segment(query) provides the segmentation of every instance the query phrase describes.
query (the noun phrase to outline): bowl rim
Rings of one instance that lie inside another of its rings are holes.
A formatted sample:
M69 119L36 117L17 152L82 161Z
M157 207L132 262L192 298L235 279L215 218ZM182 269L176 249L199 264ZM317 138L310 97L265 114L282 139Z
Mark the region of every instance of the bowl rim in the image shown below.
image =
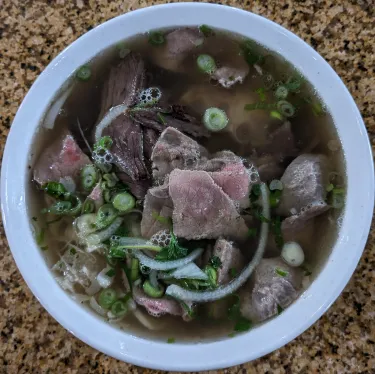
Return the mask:
M20 271L30 289L47 311L63 326L75 336L96 349L120 360L144 367L165 370L188 371L219 369L253 360L283 346L311 326L331 305L339 295L349 280L361 256L369 231L372 217L374 200L374 168L371 149L365 126L355 102L339 77L325 60L301 39L281 26L265 18L243 10L221 5L202 3L173 3L148 7L121 15L96 27L72 43L55 58L37 79L23 101L15 117L7 140L3 158L1 178L1 204L4 227L13 256ZM204 24L236 32L255 39L279 53L292 63L312 82L330 110L336 124L343 147L347 166L348 182L347 199L342 221L342 227L328 260L315 280L299 299L279 316L248 332L232 338L224 338L209 342L168 344L164 342L141 338L113 327L88 312L69 297L55 282L39 249L36 245L27 213L27 191L31 145L39 123L53 97L66 80L76 69L103 49L135 34L162 27L197 25Z

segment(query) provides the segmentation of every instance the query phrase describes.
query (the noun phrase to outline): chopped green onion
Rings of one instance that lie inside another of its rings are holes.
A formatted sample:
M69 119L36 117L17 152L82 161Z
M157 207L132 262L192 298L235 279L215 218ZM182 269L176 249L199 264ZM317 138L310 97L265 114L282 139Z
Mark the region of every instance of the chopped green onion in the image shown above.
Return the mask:
M275 179L270 182L269 188L271 191L276 190L283 190L283 184L280 180L276 179Z
M116 273L115 269L112 268L108 270L105 274L109 277L114 277Z
M139 260L136 258L132 258L131 261L130 277L131 281L134 281L138 279L139 277Z
M100 138L97 143L94 144L94 150L101 149L106 150L110 149L113 143L112 138L108 136L104 136Z
M98 298L98 302L100 306L106 309L109 309L114 304L117 299L116 293L113 289L109 288L102 290Z
M282 190L272 190L274 191L270 191L269 197L270 207L273 208L277 207L279 205L282 192L280 191Z
M89 191L91 191L97 182L99 177L98 172L94 165L90 164L84 167L81 172L81 179L82 185L84 190Z
M249 228L248 230L248 234L247 234L249 238L253 238L256 237L257 233L257 228Z
M128 309L126 305L123 301L117 300L119 301L116 301L112 304L111 309L112 314L116 317L122 317L126 315L128 311Z
M115 220L118 215L118 213L116 209L110 204L105 204L99 208L96 219L96 226L98 229L102 229L108 226Z
M225 111L222 110L218 108L208 108L210 109L206 109L205 114L204 112L203 122L206 128L211 131L214 132L220 131L226 127L228 123L228 118L225 112Z
M279 85L281 86L278 86L275 92L275 96L278 100L282 100L287 98L289 92L287 88L283 85Z
M205 73L210 74L214 73L216 69L216 65L215 61L212 56L205 54L201 54L203 55L199 55L197 59L197 65L200 70Z
M283 308L279 305L277 305L277 314L279 315L283 312Z
M315 116L320 116L324 114L324 107L318 102L316 102L312 104L312 110Z
M230 268L229 271L229 275L233 278L235 278L237 276L238 272L236 268Z
M327 193L328 192L331 192L334 188L334 186L331 182L326 188Z
M340 209L344 206L345 202L345 190L342 188L334 188L330 193L330 203L334 209Z
M214 34L213 29L208 26L204 24L200 26L199 25L199 29L205 37L213 36Z
M75 255L77 252L75 248L70 248L70 251L69 251L71 255Z
M271 111L270 114L271 117L279 120L282 121L284 120L284 117L277 111Z
M168 338L167 341L168 344L172 344L175 343L175 338Z
M77 70L76 75L77 78L82 81L86 81L90 78L91 74L91 70L89 66L87 65L83 65Z
M252 322L249 320L243 317L240 317L236 323L234 329L237 332L244 332L250 330L252 326Z
M288 274L288 272L276 267L275 269L275 273L280 276L282 277L286 277Z
M148 42L152 45L156 46L161 45L165 43L165 39L164 35L160 32L158 31L154 31L156 32L150 32L148 36Z
M156 220L164 225L170 229L172 228L172 221L171 217L165 217L160 215L155 211L152 212L152 217Z
M153 287L148 279L143 284L143 289L146 295L147 295L153 298L161 298L164 294L165 290L163 286L159 285L159 287Z
M265 87L266 90L269 90L273 88L274 84L274 79L272 75L271 74L267 74L262 77L263 83Z
M264 102L266 99L265 88L261 87L262 88L258 88L256 91L258 95L261 102Z
M211 266L206 266L204 270L206 274L207 274L209 279L209 283L210 283L212 287L216 287L217 285L217 280L218 276L217 275L217 271Z
M43 227L38 233L35 238L37 245L40 246L44 243L45 234L45 230Z
M93 200L89 198L87 198L84 203L83 203L81 212L82 214L93 213L95 210L95 204Z
M303 77L299 75L298 77L291 77L286 81L285 86L290 92L297 92L300 88L304 80L304 78Z
M74 195L70 195L70 193L68 197L72 200L70 201L58 201L53 204L48 208L43 209L41 213L49 213L57 215L72 215L72 216L76 215L81 212L82 204L81 200L76 196Z
M276 244L279 248L283 247L284 243L284 241L281 226L281 218L280 216L276 216L272 221L270 226L271 230L273 233Z
M163 125L167 125L167 122L164 116L159 112L158 111L157 116L159 120Z
M135 204L135 199L130 193L125 192L121 193L120 193L115 196L112 203L115 208L121 212L126 212L134 208Z
M229 336L228 337L232 338L235 337L236 334L235 333L231 333L227 335Z
M293 105L287 101L285 100L281 100L277 102L277 108L283 116L287 117L291 117L294 116L295 112L295 109Z
M117 183L119 180L115 173L108 173L103 175L104 182L102 184L102 188L105 189L111 188L115 187Z
M49 195L56 198L63 198L67 192L67 191L62 183L54 182L49 182L44 185L43 185L42 189Z
M263 62L265 57L255 52L256 46L256 45L253 41L249 40L245 40L240 44L241 52L246 62L250 65L259 64Z

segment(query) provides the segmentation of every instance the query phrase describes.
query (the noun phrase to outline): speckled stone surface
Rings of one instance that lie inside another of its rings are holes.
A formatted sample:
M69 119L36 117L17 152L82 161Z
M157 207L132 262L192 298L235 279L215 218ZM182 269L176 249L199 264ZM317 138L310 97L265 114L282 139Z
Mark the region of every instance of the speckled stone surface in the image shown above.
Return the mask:
M7 135L18 106L36 78L47 64L64 48L81 35L102 22L125 12L159 2L136 0L125 1L121 0L50 0L42 1L0 0L0 149L1 155ZM314 326L288 345L258 360L222 371L226 373L267 373L272 374L293 373L375 373L375 261L375 230L374 226L365 251L354 275L342 294L330 309ZM260 14L290 29L314 47L333 67L343 80L356 100L366 123L374 150L375 143L375 0L277 0L239 1L231 0L224 3ZM9 251L2 227L0 237L0 374L45 373L83 374L90 373L110 374L149 372L145 369L129 365L111 358L82 343L63 328L46 312L30 292L18 271Z

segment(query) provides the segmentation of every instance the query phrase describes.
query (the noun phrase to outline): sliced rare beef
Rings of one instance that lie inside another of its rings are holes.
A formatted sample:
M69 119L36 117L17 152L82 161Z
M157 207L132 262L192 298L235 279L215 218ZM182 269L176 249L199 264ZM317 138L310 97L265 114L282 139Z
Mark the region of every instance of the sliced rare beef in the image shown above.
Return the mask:
M179 131L171 127L169 127L163 131L154 148L151 156L153 173L153 178L157 181L163 181L166 176L175 168L184 169L193 169L197 167L201 156L201 146L194 140L185 135Z
M158 132L152 129L148 128L147 128L143 130L143 149L146 160L151 160L151 157L153 149L159 137L159 136Z
M217 238L223 235L241 241L245 239L247 234L247 227L243 219L237 211L234 203L213 180L207 172L203 171L193 171L174 169L170 175L169 180L169 193L173 203L173 226L175 235L189 240L208 239Z
M245 79L249 72L249 66L244 60L242 65L237 67L224 66L219 68L212 74L212 78L218 81L219 84L225 88L230 88L237 83L242 83Z
M327 209L327 204L325 203L326 191L328 180L327 160L325 156L313 154L304 154L297 157L287 168L281 178L283 185L283 189L280 202L278 209L278 214L285 216L289 216L303 213L311 208L314 210L314 216Z
M48 182L53 181L59 182L62 179L70 177L76 183L78 183L80 179L80 173L83 167L91 163L90 159L80 149L72 135L65 130L53 143L42 152L34 167L34 179L38 184L42 185Z
M142 237L151 238L155 234L161 231L166 229L166 225L162 223L159 217L168 218L172 218L173 207L173 203L169 195L169 188L168 184L156 187L155 187L148 190L145 199L144 203L144 207L141 224L141 231Z
M278 159L273 155L267 154L269 155L264 155L260 157L256 157L254 162L257 168L259 175L261 181L268 182L274 179L279 179L283 175L284 169L282 165Z
M103 134L111 137L113 144L110 150L114 158L114 164L123 172L130 176L133 181L149 178L146 166L144 162L143 147L143 132L139 124L135 123L125 114L123 114L116 118L108 127L104 129Z
M199 46L204 43L204 37L197 27L193 28L182 28L172 31L165 35L165 42L163 46L158 46L157 49L153 55L153 62L157 65L165 69L173 71L183 71L185 67L183 63L184 59Z
M246 261L240 250L234 245L234 243L223 238L220 238L216 241L213 252L213 256L217 256L221 261L221 267L218 268L217 273L218 278L217 280L219 285L227 284L235 275L240 273L240 272L246 264Z
M168 314L176 316L183 316L183 310L179 303L173 299L169 299L165 297L159 298L152 298L146 295L139 287L135 286L133 289L133 297L136 303L142 306L146 309L149 314L155 317L160 317L163 315Z
M293 268L288 265L279 257L275 258L262 259L260 263L255 270L252 277L244 287L241 292L241 314L245 317L250 319L255 322L261 322L278 314L278 307L285 308L293 302L297 298L302 287L302 279L303 277L302 270L298 268Z
M204 127L200 120L198 120L193 116L189 114L186 107L179 105L171 105L163 107L145 108L143 109L137 108L137 110L133 111L131 115L133 119L144 127L153 129L162 132L165 128L169 126L196 138L209 137L210 135L209 131Z

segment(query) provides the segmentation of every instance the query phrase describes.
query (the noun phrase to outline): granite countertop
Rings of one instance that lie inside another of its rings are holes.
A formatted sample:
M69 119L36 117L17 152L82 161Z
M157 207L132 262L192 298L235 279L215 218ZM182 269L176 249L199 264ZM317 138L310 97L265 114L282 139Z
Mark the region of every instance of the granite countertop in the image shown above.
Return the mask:
M64 48L81 35L104 21L128 11L160 2L137 0L38 0L0 0L0 150L1 154L15 113L27 91L46 65ZM286 346L256 361L225 370L229 373L375 373L375 272L375 228L373 227L367 246L355 274L339 298L325 315L307 331ZM264 16L290 29L315 48L332 66L344 81L359 106L367 127L373 148L375 144L375 0L268 0L242 1L228 0L225 4L245 9ZM12 258L1 225L0 240L0 374L27 373L101 373L152 372L113 359L84 344L59 325L42 307L25 284Z

